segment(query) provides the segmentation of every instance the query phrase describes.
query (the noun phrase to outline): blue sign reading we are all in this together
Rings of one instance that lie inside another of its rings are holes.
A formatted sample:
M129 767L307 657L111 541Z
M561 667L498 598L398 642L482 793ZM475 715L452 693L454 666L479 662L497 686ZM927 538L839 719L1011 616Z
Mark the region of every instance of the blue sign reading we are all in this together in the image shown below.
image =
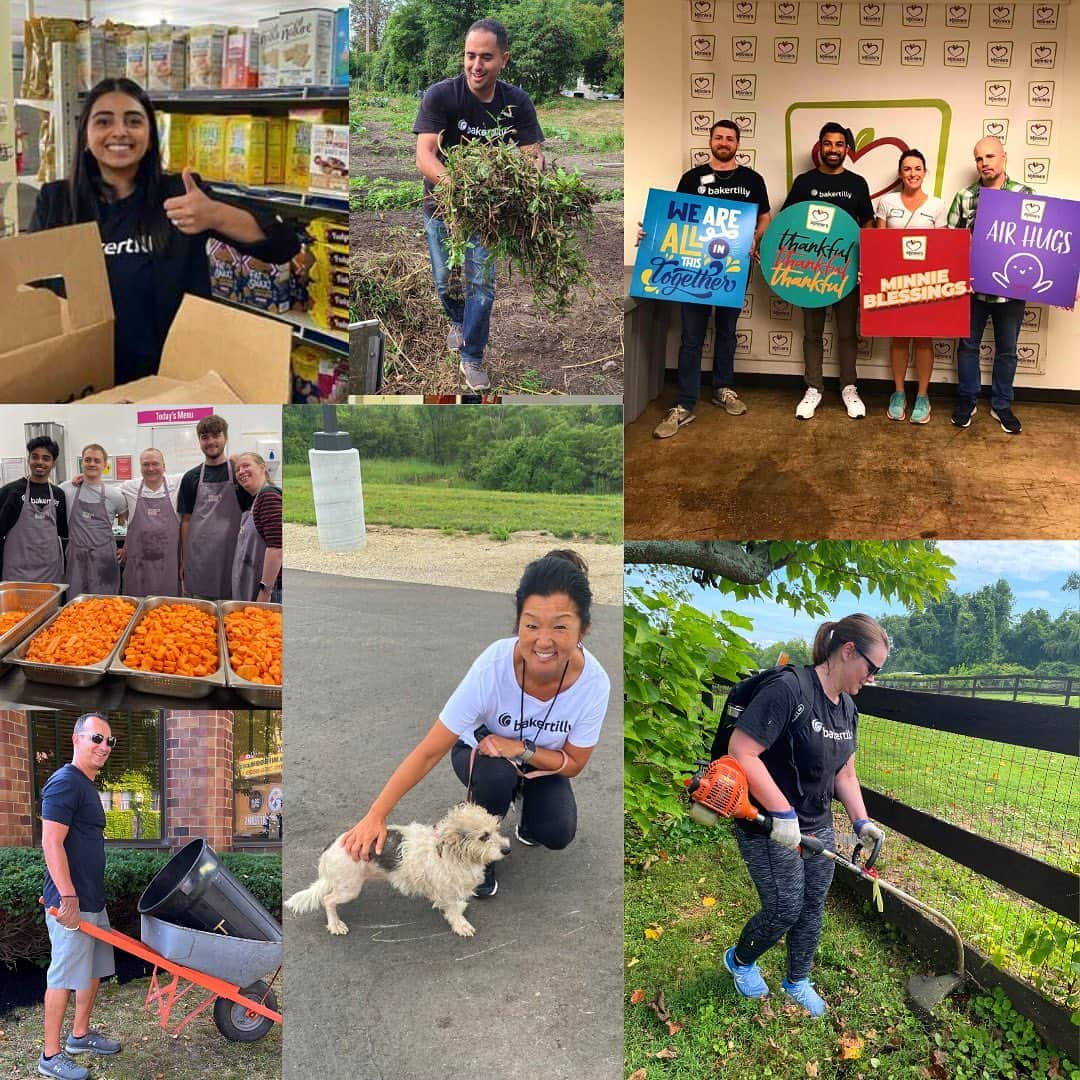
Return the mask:
M630 291L631 296L725 307L742 307L749 276L750 255L757 215L757 206L753 203L722 200L650 188L643 224L645 232L638 249Z

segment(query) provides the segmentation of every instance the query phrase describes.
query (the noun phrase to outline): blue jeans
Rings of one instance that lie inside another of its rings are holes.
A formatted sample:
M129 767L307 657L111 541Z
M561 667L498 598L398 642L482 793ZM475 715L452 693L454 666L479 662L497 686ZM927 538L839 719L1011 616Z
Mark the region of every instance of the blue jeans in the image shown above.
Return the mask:
M707 305L683 303L681 307L682 334L678 360L678 404L691 411L695 410L700 395L702 348L710 319L715 311L715 328L713 358L713 388L734 387L734 354L736 342L735 329L741 309L730 307L711 307Z
M480 365L488 341L491 310L494 299L494 261L489 262L488 250L478 244L469 247L464 263L465 297L450 289L450 270L447 263L447 230L443 219L425 214L425 230L436 289L447 317L454 323L462 326L464 341L461 351L461 359Z
M995 351L991 387L991 405L995 410L1009 407L1013 399L1013 384L1017 362L1017 341L1025 306L1023 300L1013 299L998 303L988 303L971 296L971 327L969 337L959 340L957 349L958 395L962 398L978 399L981 387L979 352L981 339L988 318L993 319Z

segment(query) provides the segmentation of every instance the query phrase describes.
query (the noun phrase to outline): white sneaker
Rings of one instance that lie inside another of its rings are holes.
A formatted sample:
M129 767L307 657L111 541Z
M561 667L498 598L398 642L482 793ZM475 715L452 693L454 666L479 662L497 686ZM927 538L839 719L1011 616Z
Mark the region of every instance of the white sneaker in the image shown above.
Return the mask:
M822 399L822 392L813 387L807 387L803 397L797 406L795 412L796 417L800 419L809 419L813 417L817 407Z
M846 407L849 417L854 419L866 417L866 409L864 404L859 395L857 388L854 384L849 384L842 389L842 399Z

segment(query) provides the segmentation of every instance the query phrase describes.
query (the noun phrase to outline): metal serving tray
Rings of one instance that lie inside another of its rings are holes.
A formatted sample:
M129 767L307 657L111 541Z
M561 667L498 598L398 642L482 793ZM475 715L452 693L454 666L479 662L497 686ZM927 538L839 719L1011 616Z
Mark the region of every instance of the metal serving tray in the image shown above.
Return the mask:
M267 608L281 613L282 605L278 603L247 601L220 601L221 631L226 669L226 677L227 685L234 689L243 700L258 708L282 708L282 685L267 685L244 679L234 671L228 659L228 642L224 624L224 616L246 607Z
M0 672L6 671L8 665L2 661L11 650L40 627L59 607L67 585L62 583L37 583L8 581L0 583L0 614L23 609L29 613L18 623L0 636Z
M125 677L133 689L144 693L192 699L204 698L215 689L226 685L224 657L226 653L224 638L220 616L216 602L190 598L153 596L145 598L140 609L122 637L110 666L110 673ZM122 660L129 640L138 625L147 613L165 604L187 605L215 616L217 629L219 664L217 670L210 676L196 677L154 673L128 667Z
M26 678L32 681L56 685L85 688L96 685L102 681L117 650L118 644L101 660L94 664L82 666L51 664L27 660L26 655L36 634L27 637L8 654L7 661L23 668ZM40 626L38 632L45 629L67 609L79 604L92 600L115 598L129 601L134 607L132 622L138 613L141 598L130 596L108 597L92 594L82 594L72 599Z

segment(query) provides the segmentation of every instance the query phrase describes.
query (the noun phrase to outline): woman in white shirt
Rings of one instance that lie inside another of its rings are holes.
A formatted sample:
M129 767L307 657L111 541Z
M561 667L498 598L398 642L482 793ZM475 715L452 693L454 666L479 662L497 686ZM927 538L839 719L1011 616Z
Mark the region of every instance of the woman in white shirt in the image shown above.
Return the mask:
M591 595L585 562L575 551L555 550L527 565L516 592L517 636L496 641L481 654L447 702L431 729L396 769L363 818L343 838L344 846L355 860L381 853L387 830L386 819L396 804L447 754L470 799L498 817L505 816L516 796L522 798L516 834L521 843L561 850L573 840L576 830L576 804L569 780L582 772L597 742L608 704L611 682L597 660L581 644L590 624ZM491 896L498 890L493 867L488 865L484 881L475 891L476 896Z
M926 175L925 156L917 148L902 152L899 163L900 190L887 192L878 201L875 207L875 225L879 228L922 229L946 227L947 208L944 201L924 191L922 186ZM891 420L904 421L906 414L905 378L909 360L910 343L914 341L917 394L910 418L912 423L927 423L931 412L928 389L933 367L932 340L928 338L892 338L890 357L895 389L890 398L887 414Z

